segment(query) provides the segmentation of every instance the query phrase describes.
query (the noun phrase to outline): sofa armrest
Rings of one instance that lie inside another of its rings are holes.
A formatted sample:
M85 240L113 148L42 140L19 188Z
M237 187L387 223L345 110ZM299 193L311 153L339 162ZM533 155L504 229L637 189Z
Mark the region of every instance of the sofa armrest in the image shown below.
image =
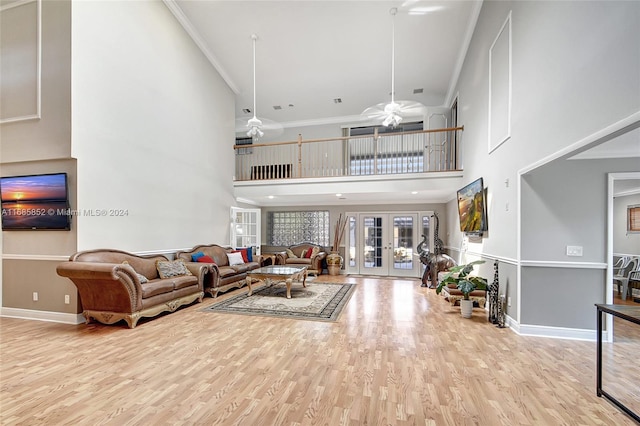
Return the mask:
M204 288L205 275L210 272L209 264L202 263L196 262L183 262L187 268L193 275L197 277L200 289L203 290Z
M325 252L318 252L316 255L311 257L311 261L312 269L318 270L320 274L322 271L322 262L325 257L326 259L327 253Z
M276 260L275 264L278 265L285 265L287 257L288 257L286 252L279 252L275 253L275 260Z
M58 275L69 278L76 286L80 295L81 302L84 310L95 310L119 312L133 312L141 309L142 289L139 279L135 271L130 265L95 262L65 262L59 264L56 269Z

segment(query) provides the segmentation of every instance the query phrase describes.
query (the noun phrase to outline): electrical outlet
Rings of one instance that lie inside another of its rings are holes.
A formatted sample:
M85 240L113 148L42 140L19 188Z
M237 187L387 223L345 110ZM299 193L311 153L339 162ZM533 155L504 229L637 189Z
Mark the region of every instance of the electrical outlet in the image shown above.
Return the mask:
M65 295L65 304L70 304L70 297L69 295Z
M33 292L33 301L38 301L38 292Z
M579 257L583 256L583 247L581 246L566 246L566 255L568 256L572 256Z
M511 297L508 297L507 302L507 306L510 307L511 307Z

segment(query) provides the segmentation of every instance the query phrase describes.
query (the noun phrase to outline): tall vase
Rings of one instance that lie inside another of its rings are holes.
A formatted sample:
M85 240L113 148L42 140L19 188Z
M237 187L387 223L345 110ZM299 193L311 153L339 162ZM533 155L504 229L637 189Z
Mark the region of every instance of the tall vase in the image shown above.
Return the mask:
M329 275L339 275L342 267L343 259L341 255L336 251L332 251L326 256L327 267Z

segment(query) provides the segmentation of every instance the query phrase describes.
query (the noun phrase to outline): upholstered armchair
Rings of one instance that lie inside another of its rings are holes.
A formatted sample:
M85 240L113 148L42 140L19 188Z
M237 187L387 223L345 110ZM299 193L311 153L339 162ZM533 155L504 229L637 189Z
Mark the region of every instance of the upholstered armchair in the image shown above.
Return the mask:
M318 275L322 274L322 261L326 258L326 253L321 246L311 243L299 243L301 244L292 245L284 251L276 254L276 264L280 265L301 266L307 266L307 273Z

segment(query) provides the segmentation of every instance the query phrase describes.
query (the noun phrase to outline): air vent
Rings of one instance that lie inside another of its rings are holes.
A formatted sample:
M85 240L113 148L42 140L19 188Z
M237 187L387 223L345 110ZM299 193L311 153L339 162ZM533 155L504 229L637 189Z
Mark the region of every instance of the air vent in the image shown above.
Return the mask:
M251 112L251 110L247 108L243 108L245 109L242 109L242 112L246 114L252 113Z
M342 99L340 98L336 98L333 100L335 104L339 104L342 103Z
M413 94L419 94L423 93L423 88L419 88L417 89L413 89Z
M273 106L273 109L276 110L281 110L282 108L282 106L278 105Z

